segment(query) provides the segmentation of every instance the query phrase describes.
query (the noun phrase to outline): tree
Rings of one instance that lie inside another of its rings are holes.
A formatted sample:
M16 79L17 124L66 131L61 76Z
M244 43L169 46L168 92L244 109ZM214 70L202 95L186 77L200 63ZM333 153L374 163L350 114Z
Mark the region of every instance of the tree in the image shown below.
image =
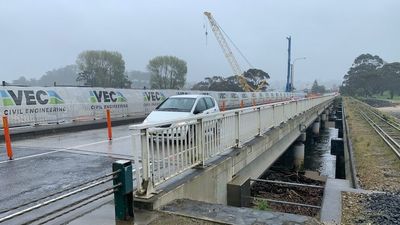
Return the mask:
M313 84L311 89L311 93L316 94L322 94L326 92L326 90L325 86L321 85L318 84L317 80L315 80Z
M77 81L76 80L78 76L78 67L75 65L67 65L67 66L49 71L48 71L37 81L39 85L49 86L54 84L55 81L57 84L66 85L78 85Z
M16 80L13 80L13 84L19 85L36 86L51 86L56 82L57 84L66 85L79 85L76 81L78 74L78 69L76 65L68 65L63 67L49 71L48 71L38 79L33 78L29 80L22 76Z
M173 56L157 56L149 61L147 68L151 75L150 82L151 88L156 89L178 89L182 88L185 84L186 80L187 69L187 65L185 61Z
M240 87L240 86L238 81L235 76L230 76L232 77L225 78L221 76L215 76L211 77L207 77L202 81L196 84L192 87L192 90L214 91L229 91L240 92L244 90Z
M225 78L221 76L214 76L212 77L206 77L204 81L199 82L192 87L192 90L217 91L227 91L242 92L244 91L240 84L237 76L232 76ZM250 69L243 74L243 75L247 82L253 89L257 89L258 85L262 82L270 78L267 72L257 69ZM268 87L266 86L259 91L265 91Z
M86 85L102 87L127 88L130 88L131 82L127 78L125 74L125 63L120 52L100 51L91 50L80 53L76 61L77 65L79 69L79 74L76 80L79 81L83 81Z
M369 96L373 94L381 92L385 89L382 85L382 79L379 69L382 68L385 63L378 55L373 56L370 54L362 54L355 59L352 66L344 77L343 85L341 88L341 92L344 94L354 95Z
M31 82L24 77L26 76L22 76L17 79L12 81L12 84L18 85L22 85L26 86L24 85L28 86L31 85Z
M264 72L263 70L257 69L250 69L245 72L244 72L243 76L245 77L247 82L253 89L257 89L259 85L263 82L267 83L265 84L263 88L260 89L260 91L264 91L267 89L268 85L267 81L270 77L268 73Z
M383 90L389 91L390 95L390 98L393 99L395 93L396 94L400 94L400 65L399 61L394 63L388 63L379 68L378 72L381 78L381 85Z

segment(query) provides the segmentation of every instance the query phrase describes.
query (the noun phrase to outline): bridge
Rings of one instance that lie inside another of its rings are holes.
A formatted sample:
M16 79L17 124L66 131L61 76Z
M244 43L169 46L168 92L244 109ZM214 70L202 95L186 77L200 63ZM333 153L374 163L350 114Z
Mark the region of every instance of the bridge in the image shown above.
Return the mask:
M320 116L324 120L336 95L327 95L322 97L301 99L232 110L213 115L199 116L195 118L170 121L154 124L142 124L130 126L134 156L137 189L136 196L136 205L142 205L147 208L157 208L175 199L185 198L213 203L228 204L234 206L243 206L250 190L250 179L260 177L296 140L300 140L297 147L300 157L304 157L304 146L301 142L304 138L306 128L312 125L316 126L315 130L319 130L319 122Z
M13 142L13 146L18 150L14 160L0 162L3 171L13 171L21 174L32 169L31 165L36 165L35 171L40 170L40 179L29 179L33 182L24 186L19 185L27 176L18 177L3 184L15 188L13 196L25 196L28 190L34 190L40 186L41 179L46 179L46 183L52 182L56 185L62 187L77 180L81 181L88 174L96 174L100 175L109 172L103 165L111 165L110 158L127 159L133 162L133 187L135 191L134 206L149 209L157 209L175 199L189 199L235 206L247 206L251 179L257 178L267 170L290 146L294 146L298 157L294 164L300 165L304 152L305 130L311 126L317 133L321 122L326 120L336 95L332 94L318 97L287 100L230 110L211 115L203 115L192 118L152 124L137 124L129 126L129 135L126 134L127 126L114 127L114 137L112 141L104 140L104 136L95 131L82 131L32 139L24 139ZM62 168L62 174L69 174L66 179L57 180L57 175L45 177L41 174L50 174L56 166ZM96 161L103 167L83 166ZM0 218L9 211L2 210L0 214ZM38 195L46 196L42 189ZM18 197L12 205L18 205ZM68 158L67 165L62 158ZM110 182L108 178L102 185ZM37 164L39 158L43 164ZM94 161L92 156L99 157Z

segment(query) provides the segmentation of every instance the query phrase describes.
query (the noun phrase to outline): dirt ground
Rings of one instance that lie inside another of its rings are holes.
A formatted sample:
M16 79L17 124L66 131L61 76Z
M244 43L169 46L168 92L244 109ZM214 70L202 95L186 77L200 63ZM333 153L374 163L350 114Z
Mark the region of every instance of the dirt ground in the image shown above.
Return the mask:
M275 200L286 201L318 206L321 206L322 203L323 189L291 186L270 183L260 182L254 182L251 188L251 195L255 197L265 198ZM313 180L304 176L302 173L296 173L291 171L279 170L272 168L263 175L262 179L273 180L277 180L295 183L309 184L314 185L322 186L326 183L319 181ZM268 203L268 208L274 211L304 215L313 217L317 216L320 210L315 208L294 206L293 205L274 203ZM259 208L259 201L253 202L254 208Z
M393 107L387 107L377 108L381 111L385 113L386 113L390 114L395 117L399 120L400 120L400 104Z

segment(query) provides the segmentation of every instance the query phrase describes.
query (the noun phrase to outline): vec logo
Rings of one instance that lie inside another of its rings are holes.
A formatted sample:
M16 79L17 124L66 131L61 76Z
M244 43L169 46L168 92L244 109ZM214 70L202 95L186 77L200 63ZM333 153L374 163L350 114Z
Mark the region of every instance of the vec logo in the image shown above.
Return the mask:
M97 103L106 102L104 103L113 102L127 102L127 100L120 92L108 91L89 91L90 95L90 99L89 99L91 103Z
M64 104L64 100L54 91L50 90L47 91L43 90L19 90L15 92L16 91L10 90L0 90L0 96L2 99L4 107L5 106L12 106L16 105L18 106L22 105L24 99L27 106L28 105L47 105L45 104L53 105Z
M164 94L160 92L149 91L147 92L143 92L144 100L145 101L149 102L150 101L162 101L166 99L166 98Z

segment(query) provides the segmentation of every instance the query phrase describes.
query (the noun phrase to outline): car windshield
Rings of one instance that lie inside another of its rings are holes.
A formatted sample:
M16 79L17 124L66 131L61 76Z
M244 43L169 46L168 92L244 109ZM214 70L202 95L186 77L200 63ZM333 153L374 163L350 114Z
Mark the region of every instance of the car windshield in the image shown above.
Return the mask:
M194 98L169 98L166 100L157 107L158 112L159 111L169 111L186 112L190 112L193 106L196 99Z

